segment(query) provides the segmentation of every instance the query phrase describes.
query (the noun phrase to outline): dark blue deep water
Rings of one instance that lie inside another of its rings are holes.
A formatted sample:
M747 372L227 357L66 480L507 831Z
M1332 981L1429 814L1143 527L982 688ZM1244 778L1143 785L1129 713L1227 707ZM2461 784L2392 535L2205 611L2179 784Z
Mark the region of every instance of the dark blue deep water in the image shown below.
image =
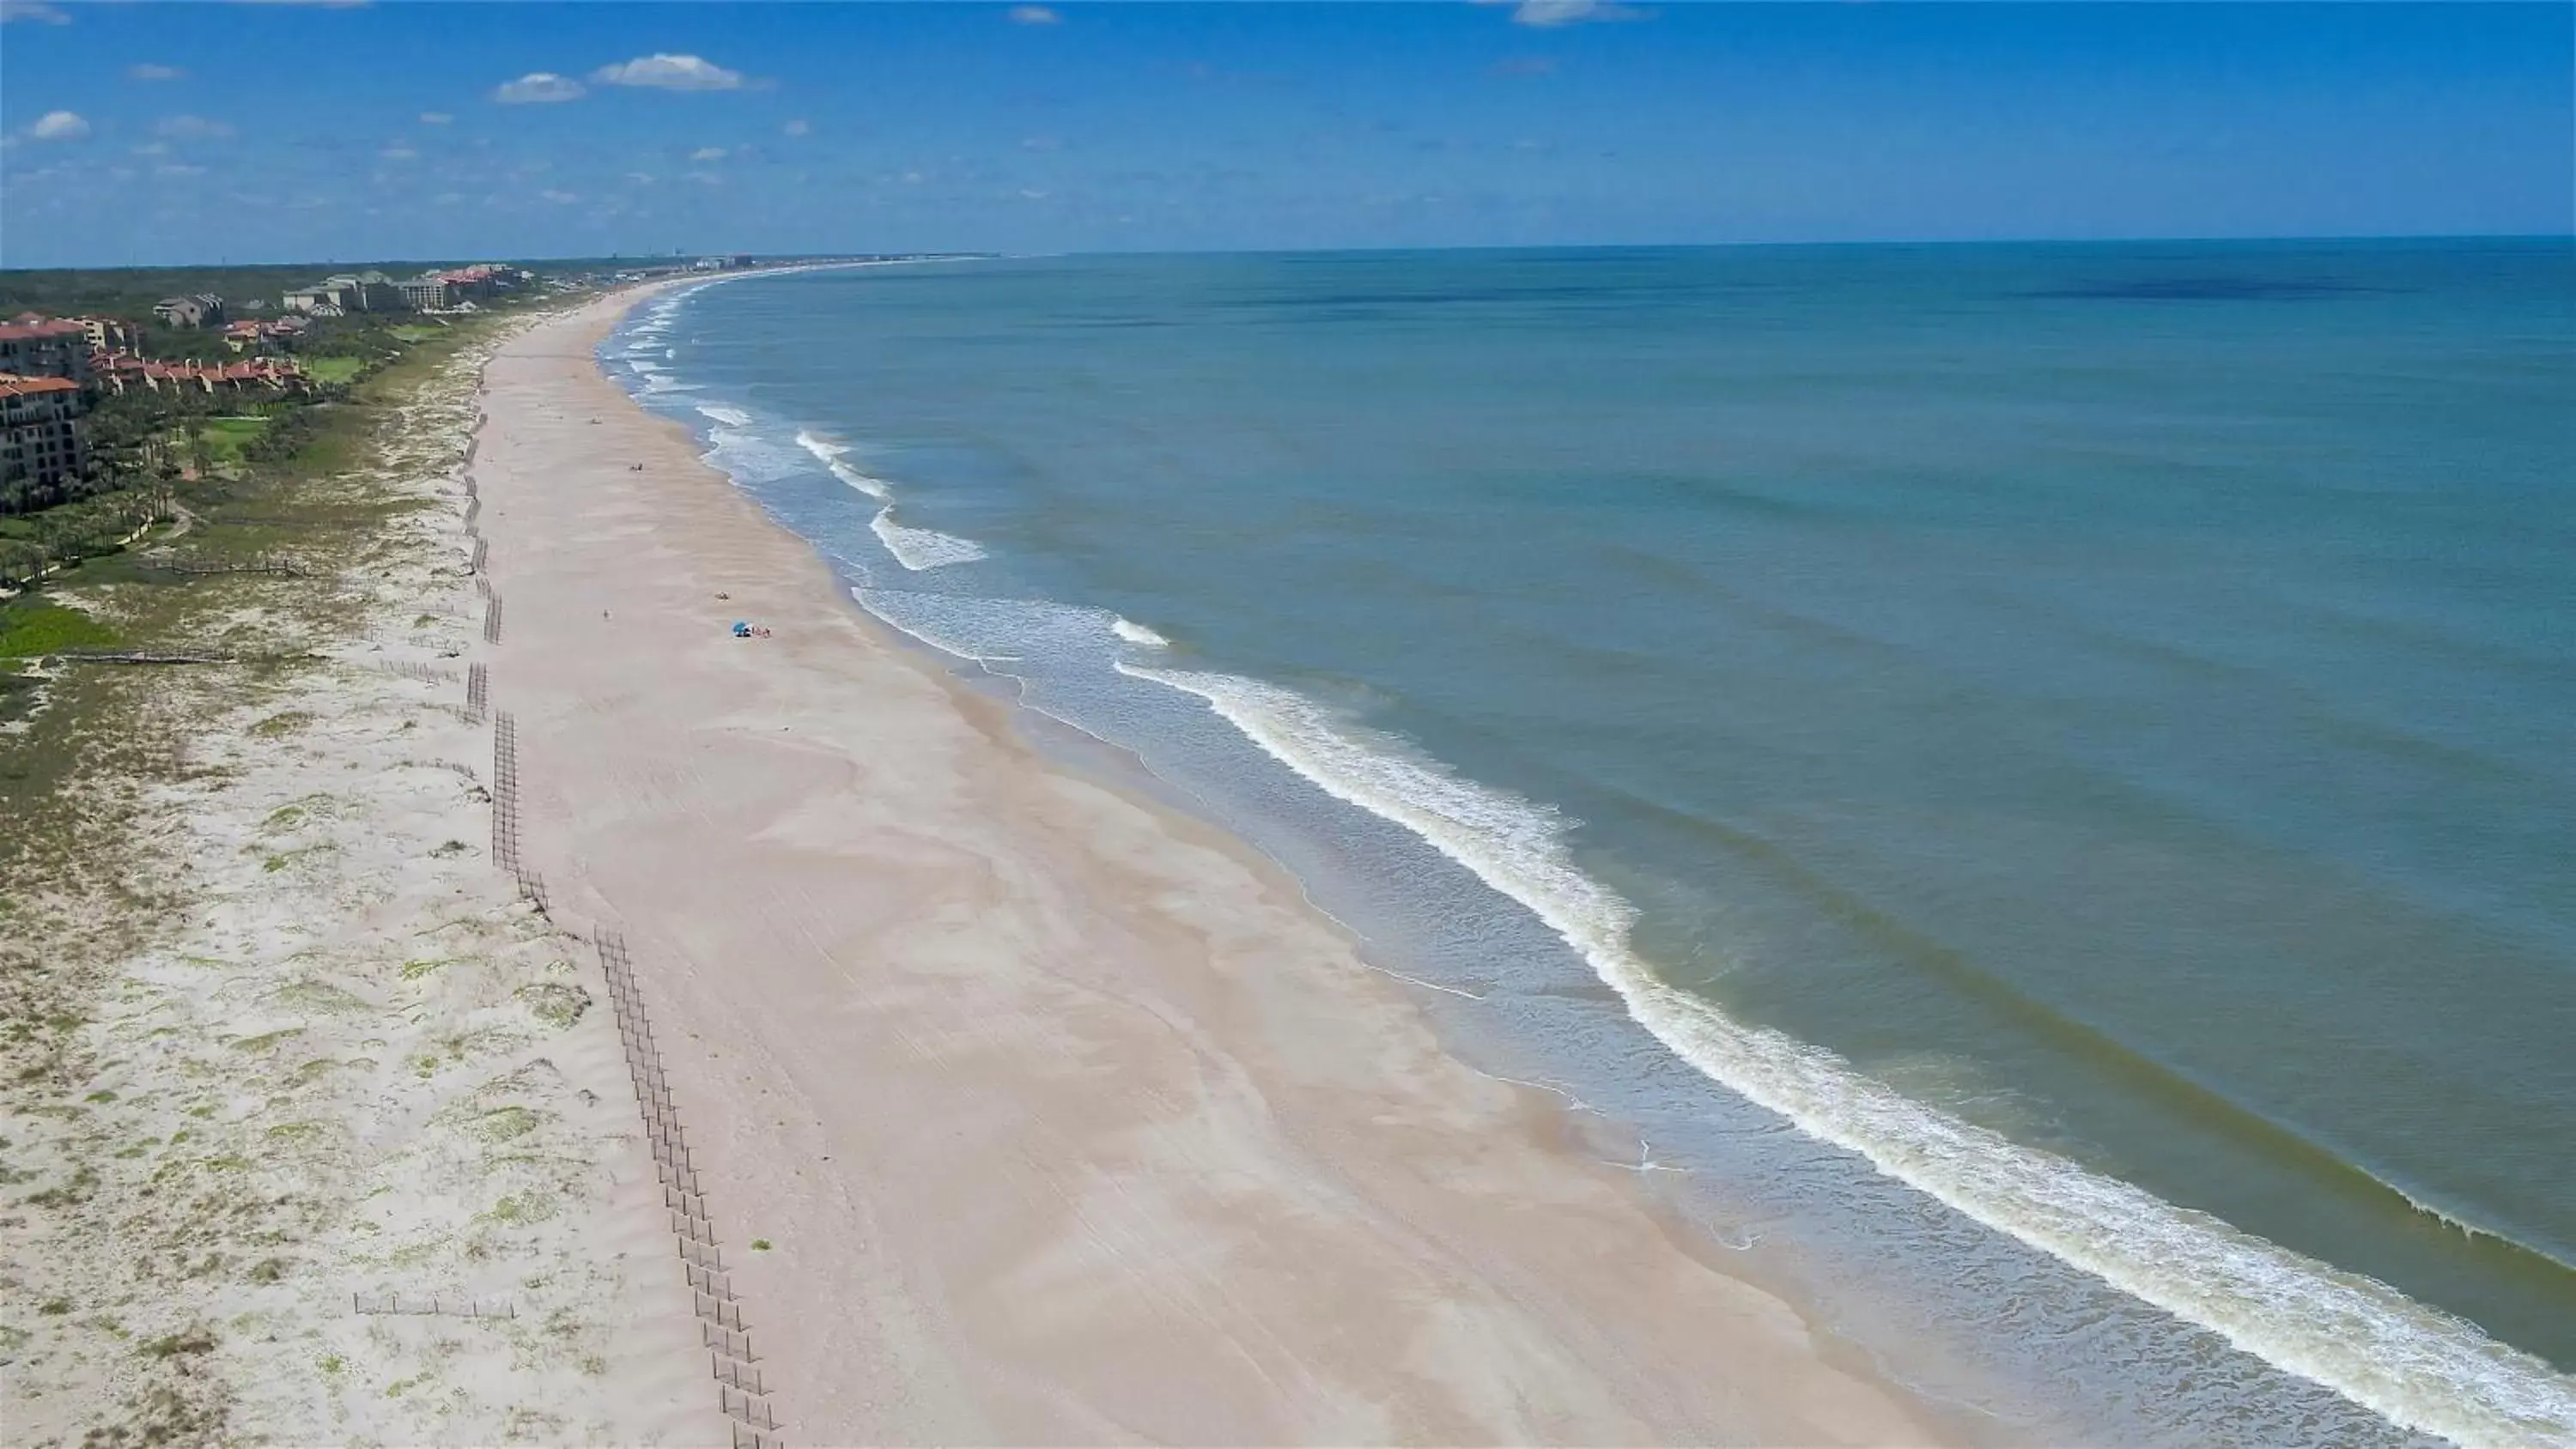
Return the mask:
M2430 1431L2481 1444L2576 1438L2576 908L2576 257L2565 243L1494 252L1033 260L816 272L705 287L639 317L605 351L648 400L699 425L715 461L834 558L872 612L1115 746L1299 873L1488 1069L1550 1083L1641 1133L1676 1202L1890 1371L2007 1438L2348 1443Z

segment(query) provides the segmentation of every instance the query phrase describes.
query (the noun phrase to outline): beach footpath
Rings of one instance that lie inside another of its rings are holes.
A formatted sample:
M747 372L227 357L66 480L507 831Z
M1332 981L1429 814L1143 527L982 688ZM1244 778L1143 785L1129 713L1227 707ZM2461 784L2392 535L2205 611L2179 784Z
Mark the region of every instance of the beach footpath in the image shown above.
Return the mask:
M639 296L627 293L535 326L496 351L485 371L474 473L488 553L488 704L509 719L513 856L552 916L609 949L581 982L624 1024L666 1181L684 1197L659 1248L691 1290L668 1313L691 1333L746 1325L756 1385L716 1384L732 1432L782 1443L1722 1442L1923 1444L1956 1436L1777 1294L1736 1274L1554 1095L1495 1080L1448 1055L1412 1004L1278 868L1221 833L1036 752L1010 714L859 614L822 561L701 460L687 431L638 407L600 372L597 346Z
M495 794L508 757L488 691L494 610L471 477L476 386L499 329L441 359L408 364L353 408L333 462L303 477L196 500L190 517L126 561L61 580L52 601L151 648L44 661L41 702L0 736L8 854L0 885L0 1421L12 1446L273 1442L726 1444L730 1440L651 1137L595 942L567 931L510 863Z

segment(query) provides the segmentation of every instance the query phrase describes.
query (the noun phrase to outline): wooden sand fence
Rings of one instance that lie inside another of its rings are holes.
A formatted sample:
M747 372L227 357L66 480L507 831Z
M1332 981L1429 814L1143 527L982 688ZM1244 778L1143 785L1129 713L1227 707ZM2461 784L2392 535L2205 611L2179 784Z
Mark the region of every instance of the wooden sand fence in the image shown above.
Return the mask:
M511 875L521 896L534 904L539 914L551 916L550 907L542 878L526 868L520 848L520 808L515 721L509 713L503 711L495 716L494 769L491 793L493 804L493 857L503 870Z
M409 1315L515 1319L515 1306L511 1300L436 1294L424 1295L352 1293L353 1311L361 1315Z
M734 1449L781 1449L777 1420L741 1304L731 1290L729 1276L623 936L603 928L595 942L615 1020L663 1190L664 1201L718 1391L718 1405L729 1421Z

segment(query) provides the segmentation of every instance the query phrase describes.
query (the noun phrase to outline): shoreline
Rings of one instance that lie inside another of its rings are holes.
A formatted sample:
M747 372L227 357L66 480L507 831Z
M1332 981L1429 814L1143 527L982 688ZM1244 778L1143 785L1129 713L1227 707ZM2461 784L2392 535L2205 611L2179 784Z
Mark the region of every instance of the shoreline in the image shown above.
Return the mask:
M1968 1125L1836 1063L1809 1081L1811 1062L1794 1044L1675 991L1627 945L1618 893L1558 858L1535 858L1519 836L1439 807L1450 781L1407 772L1405 743L1374 751L1364 729L1345 737L1304 698L1261 679L1200 672L1128 651L1115 667L1201 703L1250 743L1242 759L1209 769L1210 750L1173 719L1142 728L1115 708L1096 712L1152 759L1140 771L1173 786L1182 810L1234 835L1338 904L1363 906L1349 920L1405 937L1405 919L1337 873L1335 851L1309 845L1383 822L1409 839L1371 851L1372 860L1463 871L1512 906L1526 909L1582 960L1586 992L1596 977L1625 1004L1623 1020L1706 1080L1796 1124L1805 1139L1850 1153L1890 1199L1926 1195L2002 1239L2004 1261L2027 1252L2066 1280L2013 1300L2061 1333L2079 1336L2088 1311L2107 1311L2139 1338L2135 1357L2105 1359L2111 1396L2137 1382L2183 1385L2199 1380L2197 1332L2215 1333L2240 1360L2252 1395L2187 1401L2223 1413L2237 1400L2274 1407L2291 1423L2302 1413L2354 1411L2353 1432L2442 1433L2466 1443L2519 1443L2535 1424L2563 1420L2565 1379L2451 1313L2191 1210L2208 1207L2185 1191L2166 1201L2099 1168ZM789 426L817 457L844 452L829 421L847 416L810 390L773 397L731 368L691 382L718 385L715 396L653 397L665 379L649 381L642 401L659 416L697 402L716 427L679 423L793 532L852 569L870 618L922 645L945 673L979 685L988 673L1041 719L1064 698L1080 721L1093 701L1057 684L1099 661L1050 635L1020 638L1016 613L1000 625L927 606L947 592L996 596L974 600L1001 613L1020 592L1008 584L914 585L874 562L877 551L807 492L811 481L777 475L759 449L782 447ZM1916 1379L1913 1345L1948 1338L1910 1309L1930 1301L1973 1310L1940 1290L1862 1303L1793 1271L1785 1297L1820 1307L1859 1342L1887 1352L1899 1380ZM1589 1101L1624 1099L1570 1058L1533 1072L1471 1031L1449 1034L1452 1050L1511 1076L1576 1083ZM1247 770L1321 793L1346 819L1284 827L1269 805L1276 781L1235 789ZM1662 1157L1671 1137L1687 1141L1694 1125L1633 1100ZM1084 596L1042 587L1042 606L1098 615L1082 624L1095 631L1111 616L1070 601ZM1410 939L1390 958L1405 965L1446 960L1426 939ZM1975 1386L1949 1382L1929 1391L1943 1402L1988 1403ZM1474 965L1452 962L1439 980L1485 988ZM1879 1224L1911 1216L1907 1202L1872 1200ZM1881 1333L1880 1305L1914 1321L1912 1332ZM1457 1022L1451 1004L1417 994L1446 1031ZM1841 1261L1834 1244L1813 1244L1808 1268ZM720 315L755 319L765 305L743 298ZM910 570L919 564L879 527L880 540ZM1746 1175L1719 1169L1702 1181L1743 1183ZM1019 560L993 569L1024 585ZM887 501L832 463L844 483ZM1792 1211L1793 1220L1813 1224L1831 1216ZM988 651L1000 664L960 668ZM2152 1371L2128 1376L2121 1365L2144 1362ZM2164 1331L2172 1317L2192 1327L2185 1334ZM1679 1161L1716 1166L1708 1152Z
M733 1275L763 1326L781 1414L807 1439L1688 1439L1915 1443L1937 1438L1924 1410L1838 1366L1788 1304L1685 1253L1633 1181L1571 1151L1560 1103L1456 1062L1397 989L1277 867L1207 823L1120 793L1033 751L1002 704L897 645L847 600L821 560L700 459L684 428L646 413L596 368L595 341L636 301L688 280L617 294L520 337L487 368L480 475L512 633L493 654L496 702L519 713L530 782L528 854L572 914L622 922L673 1050L671 1067L729 1244L767 1235ZM722 630L737 615L770 624L775 638L736 642ZM957 1161L958 1136L995 1154L981 1165ZM894 1382L852 1383L854 1357Z

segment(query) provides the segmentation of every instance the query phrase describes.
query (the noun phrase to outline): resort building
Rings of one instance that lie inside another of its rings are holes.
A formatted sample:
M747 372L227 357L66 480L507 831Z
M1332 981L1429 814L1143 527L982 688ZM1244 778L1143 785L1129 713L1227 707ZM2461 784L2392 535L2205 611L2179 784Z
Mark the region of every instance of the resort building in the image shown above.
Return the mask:
M82 328L92 352L129 349L136 345L136 330L132 324L122 319L101 317L63 319Z
M153 307L154 315L170 327L197 328L221 325L225 319L225 309L222 300L213 294L198 294L190 296L165 299Z
M149 392L246 393L273 395L305 391L311 382L293 360L271 357L247 358L222 364L189 360L164 361L125 354L105 354L98 359L98 381L103 390L122 395L139 387Z
M32 313L0 326L0 373L19 376L67 379L77 387L85 387L90 383L92 342L87 324L77 320L45 318Z
M405 310L408 305L403 288L381 272L372 270L357 274L336 274L315 285L286 292L282 299L282 309L317 316Z
M345 309L340 305L337 292L327 286L318 285L285 292L281 303L283 310L311 316L342 316Z
M49 490L81 476L85 465L83 444L76 421L84 411L82 386L68 379L0 373L0 495L17 492L20 484Z
M417 311L442 311L453 307L459 299L459 288L448 275L432 273L401 283L400 289L407 304Z

